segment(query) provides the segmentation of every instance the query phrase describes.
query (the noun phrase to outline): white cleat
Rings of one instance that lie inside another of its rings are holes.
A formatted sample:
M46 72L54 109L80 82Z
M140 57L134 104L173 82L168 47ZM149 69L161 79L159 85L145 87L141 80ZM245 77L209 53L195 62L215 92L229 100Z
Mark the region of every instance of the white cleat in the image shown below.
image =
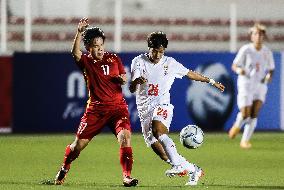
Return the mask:
M188 173L187 170L186 170L180 165L173 165L172 168L166 171L165 174L167 177L171 177L178 176L182 177L186 175Z
M195 165L195 171L191 172L188 173L189 179L189 180L185 185L193 186L197 185L197 184L199 180L204 174L203 170L199 167Z
M244 141L240 142L240 147L244 149L249 149L253 146L252 145L249 141Z

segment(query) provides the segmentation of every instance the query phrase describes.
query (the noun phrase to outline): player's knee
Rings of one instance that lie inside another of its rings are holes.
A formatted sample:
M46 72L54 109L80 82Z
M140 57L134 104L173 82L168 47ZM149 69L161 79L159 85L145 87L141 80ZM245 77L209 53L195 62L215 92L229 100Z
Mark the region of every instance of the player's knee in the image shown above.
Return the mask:
M157 140L160 135L159 131L155 128L152 128L152 132L154 137L155 137Z
M122 147L126 146L130 146L131 142L131 132L129 130L125 129L124 129L120 131L117 136L118 141Z
M73 151L78 152L82 151L88 144L89 142L89 140L85 139L76 139L71 145L70 147Z
M155 128L153 128L152 132L154 137L157 139L159 139L159 136L162 136L160 135L167 134Z
M155 122L153 121L152 127L152 131L153 135L156 139L160 138L158 137L164 134L168 134L167 128L160 122Z

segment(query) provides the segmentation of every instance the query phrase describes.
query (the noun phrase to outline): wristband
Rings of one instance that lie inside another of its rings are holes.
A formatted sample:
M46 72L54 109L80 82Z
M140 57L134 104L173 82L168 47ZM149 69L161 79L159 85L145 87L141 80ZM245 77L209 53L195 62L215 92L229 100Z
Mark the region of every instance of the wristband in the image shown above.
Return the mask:
M215 80L214 80L210 78L209 83L209 84L214 85L216 83Z
M237 74L241 74L242 70L242 69L238 67L237 69L236 67L236 72Z

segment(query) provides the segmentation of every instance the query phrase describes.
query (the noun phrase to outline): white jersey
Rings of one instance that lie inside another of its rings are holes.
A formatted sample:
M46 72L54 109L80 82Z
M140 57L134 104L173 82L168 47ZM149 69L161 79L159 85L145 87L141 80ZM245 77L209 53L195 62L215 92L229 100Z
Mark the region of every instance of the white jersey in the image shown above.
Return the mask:
M136 96L136 102L138 111L148 111L157 105L166 104L170 104L170 90L175 78L181 78L189 73L189 69L185 68L182 64L178 62L172 57L163 56L157 64L152 63L147 56L147 54L142 54L132 59L131 70L131 79L132 81L141 76L148 80L147 82L141 85L137 85Z
M234 60L234 64L235 64L239 67L245 70L245 75L239 75L238 79L238 83L259 82L263 79L269 70L274 70L275 65L272 52L271 51L268 47L264 46L258 51L255 48L252 42L241 47L235 59Z

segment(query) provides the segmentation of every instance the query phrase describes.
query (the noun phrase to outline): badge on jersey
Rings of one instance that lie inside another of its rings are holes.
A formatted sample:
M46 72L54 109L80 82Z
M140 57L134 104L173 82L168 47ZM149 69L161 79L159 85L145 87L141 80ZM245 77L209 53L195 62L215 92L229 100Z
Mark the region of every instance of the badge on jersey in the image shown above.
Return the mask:
M164 65L164 75L167 75L168 73L168 65Z
M108 62L112 63L113 61L114 63L114 59L112 58L108 58L107 61Z

